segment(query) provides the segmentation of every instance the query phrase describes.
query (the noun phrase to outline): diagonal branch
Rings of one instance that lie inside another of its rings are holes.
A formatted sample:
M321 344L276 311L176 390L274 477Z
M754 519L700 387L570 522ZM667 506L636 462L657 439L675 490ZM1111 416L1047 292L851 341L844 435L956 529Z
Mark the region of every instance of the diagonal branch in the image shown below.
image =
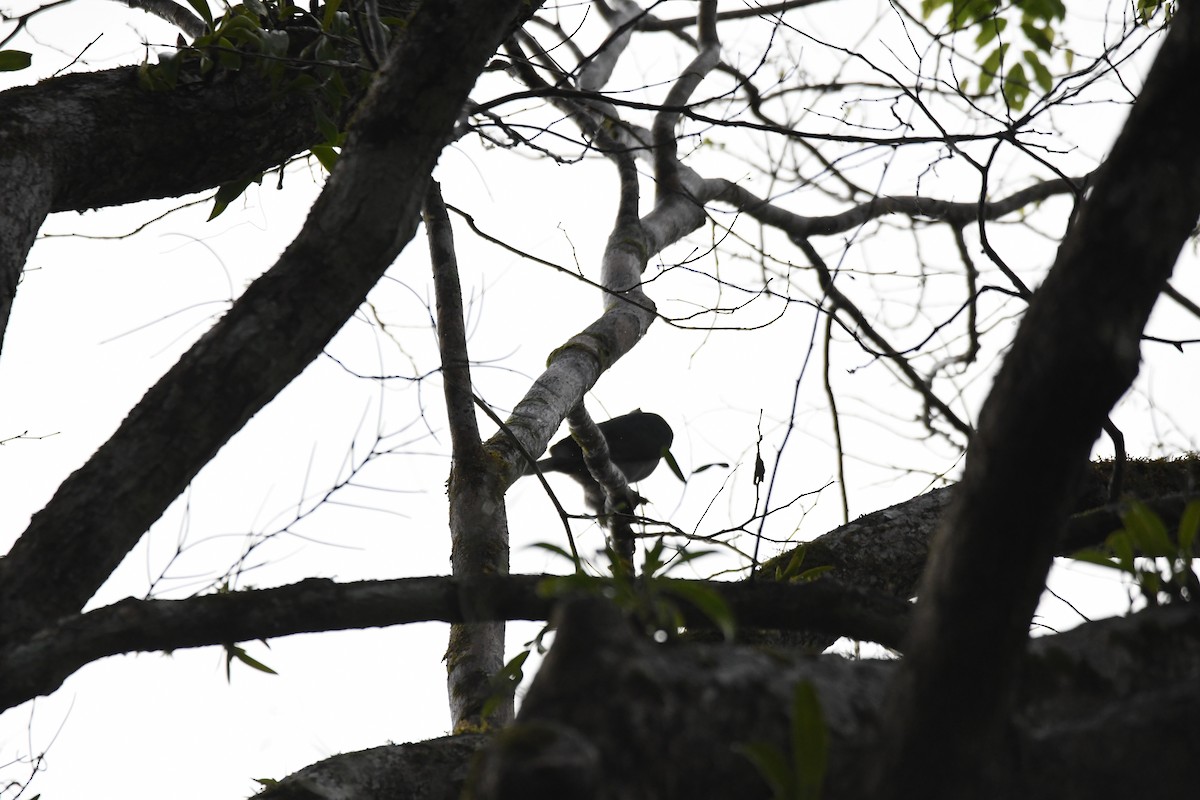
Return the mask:
M172 0L120 0L131 8L141 9L174 25L192 38L198 37L204 34L207 28L203 20L177 3Z
M308 365L347 320L414 233L428 177L485 62L520 13L530 11L527 3L464 0L423 5L377 78L350 130L345 152L299 235L273 268L254 283L228 312L147 394L95 456L64 482L46 507L37 513L0 568L0 618L4 633L27 632L80 609L157 518L228 439Z
M909 651L893 693L880 741L884 743L874 796L956 798L974 795L985 786L1014 688L1030 622L1073 497L1086 469L1088 456L1110 410L1138 373L1140 339L1149 314L1200 214L1200 152L1194 137L1200 106L1200 9L1190 2L1179 7L1136 104L1086 198L1046 280L1035 293L982 412L952 509L940 527L920 590Z
M969 439L972 434L972 428L961 420L933 391L926 380L909 364L907 359L876 331L864 315L836 286L829 268L805 237L792 240L801 248L816 270L821 287L837 310L845 311L854 320L856 325L887 358L904 374L912 388L922 395L928 408L935 410L963 435Z

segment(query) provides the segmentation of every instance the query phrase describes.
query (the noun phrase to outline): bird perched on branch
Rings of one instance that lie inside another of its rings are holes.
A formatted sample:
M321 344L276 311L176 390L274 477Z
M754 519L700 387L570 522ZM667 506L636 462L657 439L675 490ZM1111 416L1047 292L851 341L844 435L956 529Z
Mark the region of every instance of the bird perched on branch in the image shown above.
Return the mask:
M612 462L620 469L630 483L642 480L653 472L673 441L673 430L665 420L657 414L637 410L597 424L607 442ZM579 444L569 435L549 447L549 457L536 462L540 472L559 472L570 476L583 486L588 506L600 512L604 507L604 492L588 470ZM529 464L524 475L534 474L536 470Z

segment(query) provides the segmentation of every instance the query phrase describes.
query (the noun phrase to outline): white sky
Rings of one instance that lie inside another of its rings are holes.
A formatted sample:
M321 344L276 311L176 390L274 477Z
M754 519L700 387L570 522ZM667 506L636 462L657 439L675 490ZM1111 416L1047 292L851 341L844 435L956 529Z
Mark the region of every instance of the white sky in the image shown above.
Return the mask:
M245 648L281 674L270 677L236 664L229 683L219 648L112 658L81 669L57 694L0 715L0 786L27 778L29 754L47 753L31 792L49 798L98 796L205 798L241 798L256 789L252 777L278 778L334 753L440 735L449 728L442 663L446 626L425 624L391 629L291 637ZM65 476L84 462L146 390L291 240L321 184L316 164L292 166L280 193L271 176L214 222L205 223L209 202L174 213L130 238L108 241L80 237L130 231L181 203L170 201L51 218L42 233L76 236L41 239L34 249L0 361L0 440L23 432L45 438L0 446L0 485L10 487L0 508L0 545L6 549ZM131 595L184 596L210 585L256 538L269 538L249 556L239 587L277 585L316 575L346 580L441 574L448 572L444 485L448 464L439 381L361 381L323 356L224 448L102 589L91 608ZM589 403L598 419L640 407L664 414L676 429L675 454L685 470L719 460L735 466L696 474L685 488L663 468L641 485L659 515L690 531L711 532L746 519L754 508L749 478L759 410L764 408L765 456L773 455L813 321L811 310L795 304L779 322L760 334L684 331L656 323L649 337L602 379ZM437 172L448 202L471 212L480 226L570 268L577 265L593 278L613 214L615 178L605 163L557 167L463 143L444 154ZM501 409L512 408L553 349L597 315L601 300L574 280L477 241L457 227L468 302L477 392ZM931 486L929 474L956 469L952 449L934 441L910 441L912 404L885 371L842 348L855 373L834 369L848 443L852 517L901 501ZM360 312L327 350L358 373L417 375L436 367L423 232L370 297L387 332ZM80 0L30 26L40 48L33 72L0 75L0 90L55 72L103 31L88 53L88 69L137 61L143 36L156 43L175 38L152 20L115 3ZM1198 383L1185 355L1149 344L1140 389L1115 416L1136 456L1195 448L1189 417ZM818 347L806 379L781 491L788 496L814 492L835 477L827 415L820 392ZM560 524L537 483L520 483L508 496L514 573L563 568L531 543L563 541ZM776 538L813 538L841 521L838 500L832 487L779 515L767 530ZM1072 567L1055 578L1060 592L1088 614L1123 610L1125 592L1114 579ZM1107 105L1072 110L1081 163L1104 152L1124 112ZM673 270L649 289L667 308L732 299ZM379 430L394 453L364 466L355 486L274 537L370 451ZM1053 248L1013 235L1011 251L1024 273L1036 275L1053 258ZM1150 326L1153 334L1195 336L1196 325L1165 305ZM650 75L679 69L669 53L639 54L631 68ZM950 240L935 233L924 256L947 267L957 264ZM890 190L912 192L912 168L898 160L889 172ZM1061 603L1047 602L1042 612L1056 628L1079 622ZM576 525L582 550L592 554L602 541L595 527ZM1197 297L1200 286L1190 262L1175 285ZM899 257L881 243L854 257L883 261ZM515 624L509 638L514 651L539 628ZM554 479L568 507L580 504L573 484ZM976 378L967 395L981 400L990 381ZM834 37L831 21L814 15L814 29ZM1157 414L1150 414L1144 388L1152 387ZM856 6L877 13L883 4L859 2ZM676 16L686 4L673 4L662 16ZM763 303L762 320L779 308Z

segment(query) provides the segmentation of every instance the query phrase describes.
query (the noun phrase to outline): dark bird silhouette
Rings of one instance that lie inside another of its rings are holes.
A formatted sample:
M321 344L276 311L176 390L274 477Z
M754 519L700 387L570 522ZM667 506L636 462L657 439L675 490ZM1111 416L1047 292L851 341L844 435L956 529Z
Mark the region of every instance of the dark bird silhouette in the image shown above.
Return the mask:
M607 442L613 463L620 469L630 483L642 480L653 472L673 441L673 430L665 420L657 414L637 410L597 424ZM570 476L583 486L588 506L600 512L604 507L604 492L587 469L581 448L569 435L549 447L549 456L536 463L541 472L560 472ZM530 464L524 474L529 475L536 473Z

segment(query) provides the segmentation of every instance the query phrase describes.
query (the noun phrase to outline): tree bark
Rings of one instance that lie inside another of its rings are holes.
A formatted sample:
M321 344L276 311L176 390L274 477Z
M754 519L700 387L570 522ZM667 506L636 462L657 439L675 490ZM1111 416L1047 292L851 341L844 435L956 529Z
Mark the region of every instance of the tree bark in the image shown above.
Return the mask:
M268 83L248 71L170 91L151 92L138 85L135 68L121 68L103 72L74 74L0 92L0 168L9 188L0 195L0 346L20 276L35 236L48 213L92 209L199 192L270 169L321 140L313 114L317 100L309 94L272 92Z
M448 485L452 575L457 578L507 574L509 566L509 539L503 486L499 467L485 456L475 415L459 272L449 217L437 183L432 183L425 204L425 224L430 245L436 296L438 341L452 445L453 459ZM452 726L455 732L484 730L489 724L502 725L512 721L514 703L510 694L499 699L494 713L484 713L493 695L510 687L493 686L493 679L503 669L505 652L504 621L472 621L452 625L445 659Z
M1200 214L1200 151L1193 136L1200 122L1200 8L1181 4L1130 117L1096 178L1045 282L1036 292L980 416L951 512L942 522L919 593L908 654L902 666L887 715L876 787L882 797L958 798L973 795L998 778L996 758L1032 616L1074 498L1085 474L1088 456L1112 406L1127 389L1138 371L1140 338L1148 316Z
M77 612L175 497L233 434L310 363L350 316L415 232L428 177L478 74L525 4L514 1L499 3L462 1L424 5L380 72L349 133L345 152L300 234L275 265L246 291L233 307L142 399L107 443L62 485L45 509L37 513L0 568L0 635L33 631L64 615Z
M634 634L627 621L602 601L583 599L564 612L555 644L529 691L515 727L498 733L467 781L473 800L571 797L575 800L619 800L770 796L767 782L738 746L765 744L792 753L790 709L795 686L808 681L817 688L830 747L823 798L857 798L862 766L870 762L884 698L899 662L850 661L838 656L804 657L783 651L722 645L655 644ZM1200 609L1174 605L1086 625L1066 634L1034 640L1023 658L1023 677L1008 722L1007 742L992 755L1004 767L1000 779L975 797L1068 800L1127 795L1184 796L1194 787L1191 755L1200 744L1200 729L1192 723L1200 709L1200 687L1183 677L1200 671ZM370 800L459 796L464 765L482 742L472 735L336 756L287 778L263 795L271 800ZM430 762L454 778L431 795ZM1153 764L1153 769L1130 769L1131 764Z

